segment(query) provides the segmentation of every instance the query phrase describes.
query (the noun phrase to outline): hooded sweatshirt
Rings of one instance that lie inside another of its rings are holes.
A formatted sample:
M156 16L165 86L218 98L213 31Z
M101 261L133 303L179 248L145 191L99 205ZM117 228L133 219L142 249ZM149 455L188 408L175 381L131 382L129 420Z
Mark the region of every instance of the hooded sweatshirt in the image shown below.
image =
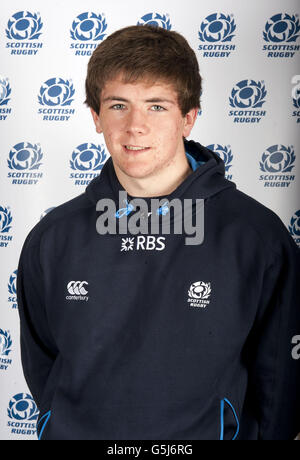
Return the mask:
M25 241L19 262L17 288L21 328L21 347L24 375L40 412L36 428L39 439L54 440L219 440L293 439L300 430L300 363L293 354L293 341L300 333L299 250L280 219L270 210L240 191L224 177L224 162L215 154L194 141L186 141L185 145L193 172L165 200L192 200L192 216L196 218L196 200L203 200L204 238L201 244L186 244L186 235L172 232L153 235L101 234L97 231L97 220L102 214L96 207L100 200L109 198L120 211L119 194L123 189L117 178L111 157L107 160L100 175L91 182L84 193L50 212L32 230ZM129 196L121 212L115 213L118 229L123 217L135 216ZM161 218L169 212L168 204L156 208ZM181 217L170 211L171 222Z

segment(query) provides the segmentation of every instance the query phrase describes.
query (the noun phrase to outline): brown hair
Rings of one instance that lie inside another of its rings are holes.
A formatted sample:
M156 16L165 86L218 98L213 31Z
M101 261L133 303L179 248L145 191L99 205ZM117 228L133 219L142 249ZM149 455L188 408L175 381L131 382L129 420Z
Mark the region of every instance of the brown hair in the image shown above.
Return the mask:
M184 117L192 108L200 108L201 80L198 62L195 54L185 38L175 31L170 31L154 26L146 25L144 26L130 26L119 30L108 36L94 51L89 61L86 82L86 104L99 115L101 91L107 81L115 78L121 74L125 83L132 83L142 79L150 84L157 80L163 81L169 84L173 84L178 96L178 103Z

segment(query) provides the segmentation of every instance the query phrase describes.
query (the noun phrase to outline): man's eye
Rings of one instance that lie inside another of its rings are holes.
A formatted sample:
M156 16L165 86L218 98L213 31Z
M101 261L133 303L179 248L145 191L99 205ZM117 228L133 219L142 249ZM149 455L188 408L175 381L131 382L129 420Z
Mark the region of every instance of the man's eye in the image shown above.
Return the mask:
M125 108L124 104L113 104L115 105L111 106L111 109L117 110L121 110Z
M151 110L156 111L164 111L167 110L163 107L159 105L153 105L151 108Z

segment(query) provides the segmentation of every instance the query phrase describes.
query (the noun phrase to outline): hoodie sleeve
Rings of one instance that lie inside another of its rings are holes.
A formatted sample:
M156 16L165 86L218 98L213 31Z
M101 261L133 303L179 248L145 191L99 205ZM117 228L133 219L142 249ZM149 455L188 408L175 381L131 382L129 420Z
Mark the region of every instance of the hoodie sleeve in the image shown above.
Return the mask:
M34 399L39 408L47 379L56 357L57 351L49 329L45 307L44 294L43 272L40 264L39 249L39 244L31 244L30 233L24 244L19 262L17 280L17 295L20 319L21 351L21 356L24 375L29 388Z
M295 340L300 333L300 251L284 227L282 238L283 243L279 252L273 253L272 261L265 272L261 289L259 310L254 327L251 334L251 345L248 349L250 358L250 389L252 410L256 411L256 417L259 421L259 440L293 440L300 431L300 358L300 353L297 357L294 349Z

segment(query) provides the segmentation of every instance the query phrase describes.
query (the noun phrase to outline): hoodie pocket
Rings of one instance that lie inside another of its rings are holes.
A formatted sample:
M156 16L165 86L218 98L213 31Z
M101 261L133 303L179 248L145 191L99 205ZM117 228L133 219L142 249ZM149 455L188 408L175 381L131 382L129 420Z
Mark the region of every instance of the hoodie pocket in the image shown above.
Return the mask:
M231 402L226 398L225 398L220 401L220 440L236 440L239 432L239 420L235 409Z
M38 440L41 440L43 435L43 433L49 420L51 416L51 410L50 410L44 414L39 420L37 424L37 428Z

